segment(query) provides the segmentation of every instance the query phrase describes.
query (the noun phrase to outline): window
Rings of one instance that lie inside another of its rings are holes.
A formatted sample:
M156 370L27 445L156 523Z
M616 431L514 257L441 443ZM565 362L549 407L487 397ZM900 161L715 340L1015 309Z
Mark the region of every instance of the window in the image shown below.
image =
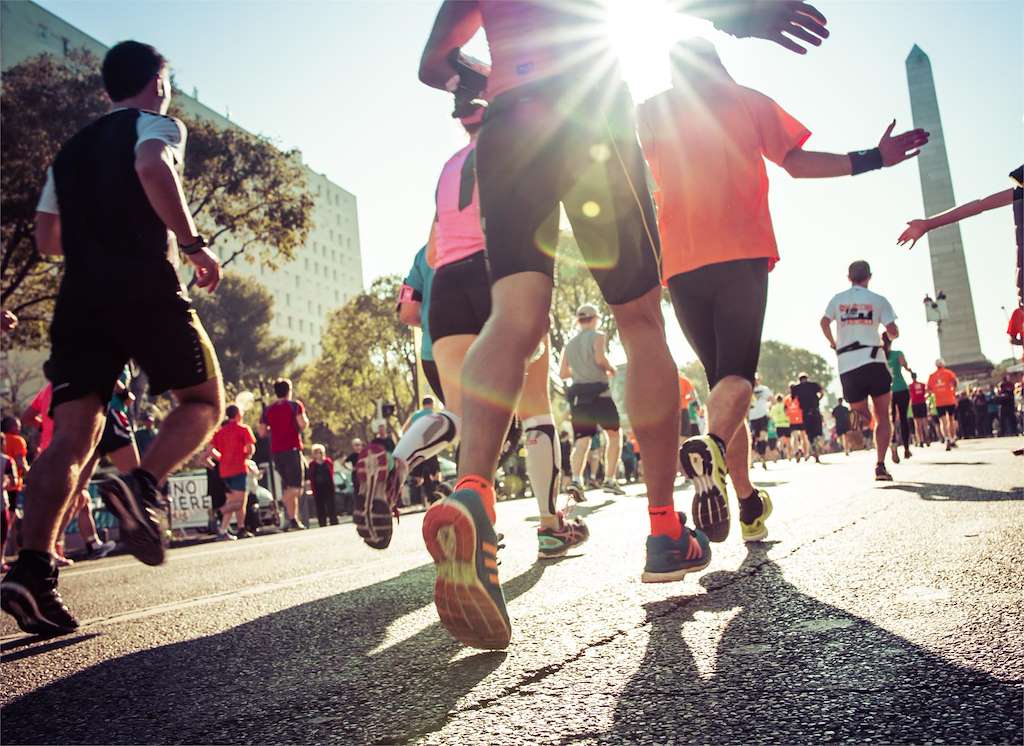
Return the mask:
M295 282L296 288L299 288L301 285L300 277L297 274L295 277Z
M303 319L299 319L298 322L298 327L300 332L304 331L305 324Z
M289 315L287 318L287 323L288 329L292 329L293 327L293 317Z

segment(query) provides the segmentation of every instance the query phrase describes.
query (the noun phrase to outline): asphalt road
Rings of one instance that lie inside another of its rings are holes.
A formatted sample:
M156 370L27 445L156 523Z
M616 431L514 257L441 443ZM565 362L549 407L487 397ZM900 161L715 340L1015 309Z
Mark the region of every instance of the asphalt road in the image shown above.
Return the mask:
M776 502L767 543L743 545L736 524L706 573L669 585L640 584L647 505L635 486L625 498L591 491L585 511L593 538L577 555L545 564L535 560L535 506L532 499L499 504L499 529L507 535L501 570L514 628L512 646L500 654L461 649L438 625L432 603L433 568L420 540L421 514L403 517L391 549L381 554L361 545L350 525L173 550L168 564L154 570L123 556L79 565L61 575L64 598L84 623L76 635L44 641L24 638L6 617L0 624L0 739L4 743L686 743L793 742L1021 743L1024 687L1024 583L1019 564L1024 552L1024 458L1012 457L1006 439L966 442L949 454L932 446L892 470L898 482L877 486L868 454L827 456L824 464L779 464L757 474ZM690 491L678 492L678 505L688 510Z

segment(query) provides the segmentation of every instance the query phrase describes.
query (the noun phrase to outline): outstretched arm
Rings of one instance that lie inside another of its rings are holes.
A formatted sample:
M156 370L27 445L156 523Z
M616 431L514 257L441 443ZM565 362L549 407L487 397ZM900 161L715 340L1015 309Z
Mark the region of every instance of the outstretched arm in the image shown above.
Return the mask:
M709 20L720 30L740 38L758 38L770 41L798 54L805 54L807 50L801 43L811 46L820 46L821 42L829 36L826 17L812 5L801 0L676 0L674 6L677 10Z
M473 0L445 0L439 10L429 37L421 57L419 72L419 80L428 86L445 90L448 81L456 74L448 62L449 54L469 41L482 24L482 17L478 3Z
M893 120L883 134L876 149L845 154L817 152L797 148L788 153L782 165L793 178L825 178L854 175L874 168L889 167L919 154L920 148L928 142L929 134L921 129L915 129L893 136L892 131L897 123ZM858 164L865 163L867 168ZM855 171L855 165L860 166Z
M917 241L928 232L936 228L951 224L987 211L1007 206L1013 203L1013 189L1011 188L990 195L954 208L926 219L913 220L908 223L908 227L900 236L897 241L900 246L910 242L909 248L913 248Z

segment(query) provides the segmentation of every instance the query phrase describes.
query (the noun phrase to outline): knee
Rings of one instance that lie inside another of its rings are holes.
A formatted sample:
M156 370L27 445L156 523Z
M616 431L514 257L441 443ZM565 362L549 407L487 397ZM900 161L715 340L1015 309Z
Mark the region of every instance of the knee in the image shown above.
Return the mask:
M547 312L541 308L526 309L520 308L516 310L495 308L487 322L483 333L501 342L525 357L532 355L549 330L549 318Z
M623 344L628 347L633 339L654 333L664 336L664 319L661 309L660 298L660 288L657 288L637 299L624 304L613 306L612 310L622 338Z
M219 379L213 379L200 386L195 387L187 392L177 392L176 396L180 405L187 405L196 413L201 412L208 426L212 428L218 424L224 417L225 397L223 387Z

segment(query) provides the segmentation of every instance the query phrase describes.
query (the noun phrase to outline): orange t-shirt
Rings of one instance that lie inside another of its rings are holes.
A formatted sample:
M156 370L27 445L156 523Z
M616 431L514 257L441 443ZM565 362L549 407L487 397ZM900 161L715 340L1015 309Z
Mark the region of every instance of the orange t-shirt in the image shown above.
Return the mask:
M947 368L941 368L932 373L929 377L927 386L929 391L933 393L935 397L935 403L936 407L952 406L956 405L956 389L958 381L956 376L952 371Z
M681 410L687 410L691 401L693 400L694 386L684 375L680 374L679 376L680 394L680 406Z
M221 477L230 477L246 473L245 461L248 455L247 451L249 446L254 445L256 441L253 432L248 426L232 421L228 421L213 435L212 444L221 454L219 462L219 472Z
M804 421L803 411L798 400L792 397L787 395L783 403L789 420L791 425L801 425Z
M12 491L19 492L24 488L24 476L17 461L19 457L26 458L28 452L26 440L21 436L14 433L5 433L3 439L4 454L12 461L14 476Z
M768 203L768 181L764 157L778 164L810 137L811 132L770 98L754 90L729 82L715 87L714 96L685 96L673 89L642 103L638 110L638 126L645 155L659 189L655 196L661 237L663 280L711 264L744 259L768 258L771 266L779 259Z

